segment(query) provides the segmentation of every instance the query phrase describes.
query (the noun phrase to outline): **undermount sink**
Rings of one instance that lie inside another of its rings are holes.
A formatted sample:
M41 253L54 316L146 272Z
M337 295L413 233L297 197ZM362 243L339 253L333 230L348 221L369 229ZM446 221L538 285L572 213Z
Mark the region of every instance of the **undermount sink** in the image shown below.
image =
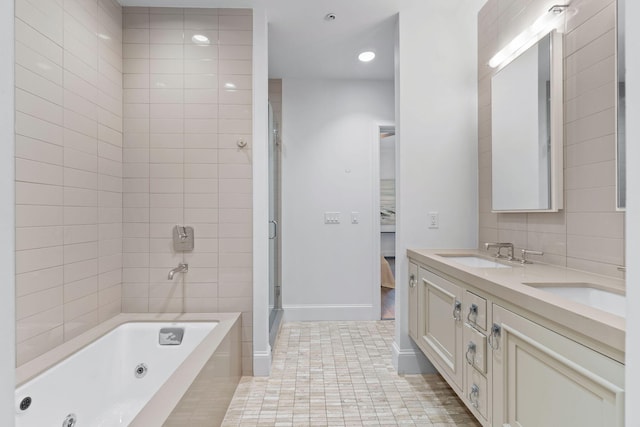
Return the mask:
M444 257L449 260L469 267L480 268L511 268L511 266L507 265L491 260L473 255L454 255L440 254L438 255Z
M624 295L600 289L595 285L587 283L522 283L581 304L605 311L618 316L625 317L626 311L626 299Z

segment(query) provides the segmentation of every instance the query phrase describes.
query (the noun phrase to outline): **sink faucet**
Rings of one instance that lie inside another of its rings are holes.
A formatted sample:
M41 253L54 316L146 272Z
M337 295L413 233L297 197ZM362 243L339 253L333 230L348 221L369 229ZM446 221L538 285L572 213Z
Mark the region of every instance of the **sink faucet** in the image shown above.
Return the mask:
M485 249L488 250L492 248L497 248L497 252L495 255L496 258L506 258L509 260L514 260L514 247L513 243L502 242L502 243L499 242L495 243L485 243ZM507 248L508 252L507 256L502 255L501 252L502 248Z
M169 273L168 274L168 280L173 280L175 274L178 273L184 273L188 272L188 264L182 263L181 263L175 268L171 269Z

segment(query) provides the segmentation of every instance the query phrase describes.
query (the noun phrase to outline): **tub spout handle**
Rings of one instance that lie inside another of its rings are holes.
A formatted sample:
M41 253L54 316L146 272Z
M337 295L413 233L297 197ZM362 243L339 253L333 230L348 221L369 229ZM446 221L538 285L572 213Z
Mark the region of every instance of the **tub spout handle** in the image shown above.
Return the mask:
M175 268L171 269L169 273L168 274L168 280L173 280L175 274L178 273L184 273L188 272L188 264L182 263L181 263Z

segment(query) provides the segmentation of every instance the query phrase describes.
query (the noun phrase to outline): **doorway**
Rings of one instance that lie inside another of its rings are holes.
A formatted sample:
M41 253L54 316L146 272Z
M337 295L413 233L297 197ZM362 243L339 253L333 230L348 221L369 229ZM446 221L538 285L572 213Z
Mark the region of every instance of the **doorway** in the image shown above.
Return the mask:
M379 173L380 243L380 290L381 312L380 319L385 320L391 320L395 318L395 236L396 214L396 139L395 126L379 126Z

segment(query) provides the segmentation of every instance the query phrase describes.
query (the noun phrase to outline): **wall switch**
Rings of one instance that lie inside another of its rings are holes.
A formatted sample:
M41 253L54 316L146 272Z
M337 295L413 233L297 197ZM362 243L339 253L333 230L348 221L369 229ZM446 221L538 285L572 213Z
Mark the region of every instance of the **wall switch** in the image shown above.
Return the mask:
M325 212L324 215L324 220L325 224L340 224L340 212Z
M428 228L433 229L438 229L439 227L439 216L438 212L428 212Z
M359 224L360 222L360 213L358 212L351 212L351 223L354 224Z

